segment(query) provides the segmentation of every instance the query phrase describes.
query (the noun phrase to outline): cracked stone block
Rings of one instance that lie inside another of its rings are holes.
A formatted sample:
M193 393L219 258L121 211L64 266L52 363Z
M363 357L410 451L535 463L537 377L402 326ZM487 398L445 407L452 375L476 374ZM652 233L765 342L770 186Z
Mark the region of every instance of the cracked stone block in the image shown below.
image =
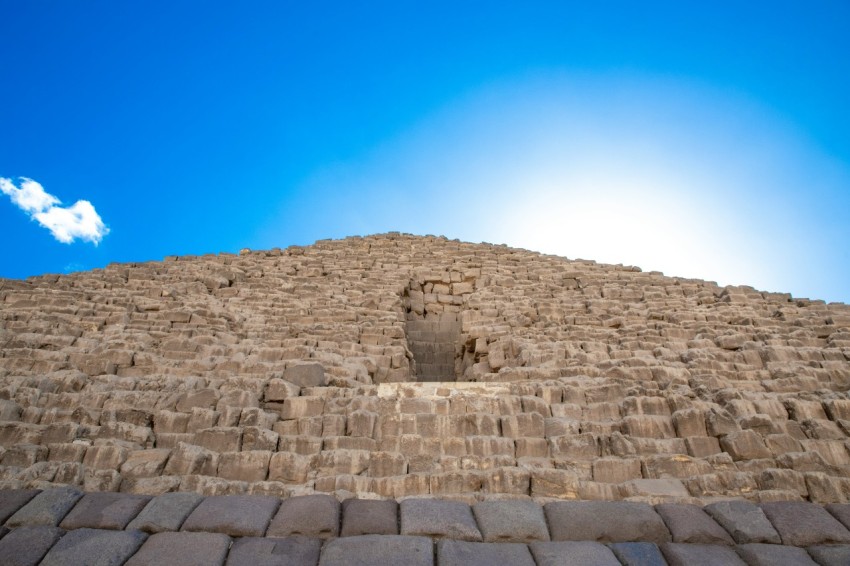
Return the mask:
M250 537L244 537L236 540L230 550L227 561L227 566L277 566L284 564L291 566L314 566L318 563L323 540L319 539L299 536L281 538L267 537L262 538Z
M739 545L736 549L740 557L744 559L749 566L772 566L776 565L789 566L817 566L817 564L803 548L781 545L753 543L755 544L749 544Z
M143 543L148 535L139 531L115 531L84 528L69 532L60 539L48 552L42 561L40 566L66 566L70 564L84 564L88 566L121 566L134 554Z
M331 496L322 494L316 494L283 499L279 510L272 520L268 527L267 536L280 537L295 535L300 535L319 538L330 538L338 536L341 510L339 502Z
M11 528L23 526L35 526L39 525L50 526L57 526L83 495L83 492L71 487L65 487L42 491L16 512L7 520L6 525Z
M374 500L348 499L342 503L343 518L340 536L354 536L370 534L399 534L398 502L391 500Z
M437 563L441 566L487 566L495 564L509 564L519 566L535 566L535 561L526 544L512 543L487 543L447 540L440 540L437 544Z
M230 496L215 495L207 497L195 508L182 525L181 531L200 531L226 534L230 536L263 536L272 517L278 508L280 501L277 497L267 496L234 495Z
M161 532L150 536L136 553L126 562L125 566L158 566L164 564L178 564L182 566L223 566L231 541L229 536L218 533L196 532Z
M624 566L668 566L658 546L654 543L640 542L631 542L627 543L610 543L607 545Z
M349 566L353 564L403 564L407 566L434 566L433 544L430 538L399 535L365 535L361 536L338 538L328 541L322 549L319 566Z
M37 566L48 551L65 533L63 529L51 526L33 526L31 527L20 527L11 531L0 540L0 564L7 566Z
M105 492L103 493L88 493L77 503L59 525L63 528L69 530L84 528L107 529L119 530L124 528L147 504L151 498L150 496Z
M537 566L582 566L590 564L597 566L620 566L620 562L612 551L602 543L585 541L560 541L556 542L532 542L529 547ZM492 563L499 563L498 559Z
M0 490L0 524L2 524L11 516L27 503L42 491L34 488L29 490Z
M199 494L192 492L175 492L162 494L150 500L142 511L127 525L126 529L136 529L149 533L156 533L166 531L178 531L185 520L204 498Z
M434 499L406 499L400 503L401 535L415 535L439 538L446 538L474 542L482 542L483 538L469 505L459 501L450 501Z
M702 509L698 505L684 504L669 504L657 504L654 509L662 518L670 531L673 538L673 542L682 543L711 544L725 544L730 545L734 544L729 534Z
M781 544L781 538L760 507L750 502L741 500L731 500L713 503L705 506L703 510L722 526L733 538L737 544L760 543Z
M553 540L567 540L609 542L632 542L637 541L661 543L671 541L671 535L662 519L649 504L637 502L615 501L571 501L547 503L544 508Z
M850 532L824 508L813 503L780 501L761 504L761 508L781 537L783 544L794 546L807 546L831 543L845 544L850 543Z
M549 541L549 533L542 507L533 501L525 500L505 500L503 501L489 501L478 503L473 506L473 512L485 542L524 542Z
M850 545L814 545L807 548L808 554L821 566L845 566L850 563Z
M731 547L722 545L687 544L683 543L665 543L661 545L661 550L670 566L747 566Z

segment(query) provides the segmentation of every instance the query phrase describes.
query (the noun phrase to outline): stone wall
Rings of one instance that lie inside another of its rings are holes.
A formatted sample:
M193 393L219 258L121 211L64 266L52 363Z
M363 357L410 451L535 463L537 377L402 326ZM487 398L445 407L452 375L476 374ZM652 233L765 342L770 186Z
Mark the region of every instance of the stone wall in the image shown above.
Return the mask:
M442 238L387 234L271 251L175 258L24 281L0 280L0 487L18 488L68 484L92 491L300 494L318 492L392 498L423 495L477 499L493 497L682 500L733 496L756 500L803 499L826 503L850 497L850 396L850 307L729 286L485 244L463 243ZM417 383L416 354L426 351L421 327L452 319L458 324L452 374L442 368L427 376L447 382Z

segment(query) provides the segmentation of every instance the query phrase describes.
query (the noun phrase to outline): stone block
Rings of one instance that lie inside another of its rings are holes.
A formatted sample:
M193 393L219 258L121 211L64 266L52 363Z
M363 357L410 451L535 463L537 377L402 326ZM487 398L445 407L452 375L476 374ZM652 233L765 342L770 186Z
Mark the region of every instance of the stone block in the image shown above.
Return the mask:
M541 468L534 468L531 474L531 495L534 497L552 497L562 499L575 499L579 497L578 493L579 487L579 479L576 473L570 470Z
M729 500L709 504L702 509L729 533L737 544L763 543L780 544L781 538L760 507L748 501L738 500Z
M477 503L472 508L479 528L485 542L520 542L549 541L549 534L542 506L530 500L505 500L503 501L488 501Z
M252 482L265 481L268 475L269 463L272 453L265 450L253 450L238 452L227 452L220 454L216 476L229 480Z
M203 498L200 494L189 492L179 492L175 493L164 493L150 500L144 508L125 528L134 529L149 533L157 533L167 531L178 531L185 520L194 509L199 505Z
M173 449L170 457L164 469L164 475L192 475L196 474L205 475L215 475L217 468L219 455L213 452L196 445L180 442L175 449Z
M41 566L66 566L70 564L81 564L103 566L122 566L136 552L146 539L148 535L140 531L119 531L82 528L67 533L53 545L41 562Z
M733 540L727 532L705 512L697 505L684 504L662 503L655 506L656 512L662 517L672 536L673 542L682 543L707 544L722 544L733 545Z
M722 452L719 441L716 437L708 436L704 436L702 437L691 437L685 438L685 442L688 454L693 457L698 458L704 458L711 455Z
M294 397L285 399L281 411L281 419L295 419L307 417L322 416L324 409L324 399L320 397L314 397L303 396L299 397Z
M227 566L279 566L283 564L294 566L315 566L319 561L322 539L295 536L284 538L269 538L244 537L236 540L230 550L227 561Z
M48 551L66 532L62 529L51 526L29 526L13 529L0 539L0 564L7 566L37 566Z
M812 559L806 549L781 545L752 543L740 545L735 549L740 557L750 566L772 566L776 565L791 566L819 566Z
M242 438L242 430L238 427L231 427L220 426L199 430L194 437L193 444L214 452L220 453L227 452L237 452L241 450Z
M83 465L90 469L118 470L125 461L129 455L130 450L122 446L112 445L95 445L89 447L83 460Z
M478 528L471 509L469 505L463 502L434 499L405 499L400 504L400 529L402 535L422 536L436 538L445 538L475 542L483 541L482 535Z
M147 496L108 492L106 493L88 493L81 498L60 524L63 529L70 530L85 528L121 530L145 507L151 498Z
M664 522L651 506L645 503L618 501L559 501L545 504L544 508L553 540L570 540L608 542L632 542L637 541L661 543L671 541L671 535Z
M223 566L231 541L229 536L218 533L196 532L160 532L149 537L134 555L126 562L125 566L157 566L170 563L185 566Z
M624 566L668 566L657 544L645 542L630 542L628 543L611 543L607 545Z
M739 432L734 432L720 438L720 443L723 450L728 453L735 461L768 458L772 457L760 435L751 430L744 430Z
M718 545L671 543L665 543L660 546L669 566L746 566L745 562L739 557L733 549L728 546Z
M535 542L528 545L537 566L583 566L587 565L602 566L620 566L620 562L613 552L606 546L597 542L581 541L560 541L556 542ZM492 564L501 563L501 560L493 560Z
M64 487L45 490L35 496L11 516L6 522L6 526L12 528L26 526L57 526L84 494L80 491L71 487Z
M398 502L391 500L378 500L348 499L342 503L342 525L340 536L355 536L371 534L376 535L394 535L399 533Z
M300 387L317 387L327 385L327 380L323 366L316 363L305 363L290 366L285 369L283 375L283 379Z
M650 415L632 415L623 418L622 425L623 433L629 436L636 437L660 439L667 439L676 436L671 417L666 416Z
M286 483L302 483L306 481L308 473L315 467L316 456L306 456L289 452L278 452L271 455L268 467L268 481L280 481Z
M263 536L270 521L280 505L280 498L268 496L232 495L233 496L217 495L207 497L195 508L182 525L181 531L198 531L220 533L232 536Z
M328 495L319 494L288 498L283 500L277 513L269 525L266 535L272 537L284 537L294 535L299 535L324 539L339 536L340 516L341 512L340 503L334 498Z
M817 545L806 548L809 554L820 566L845 566L850 563L850 545Z
M705 418L702 411L693 408L679 410L673 413L672 417L677 436L682 438L695 437L707 437L707 432L705 422Z
M823 507L811 503L783 501L764 503L760 505L765 514L781 537L782 544L794 546L808 546L832 543L839 544L850 544L850 532Z
M360 536L339 538L333 539L326 543L322 550L318 566L349 566L353 564L404 564L408 566L434 566L434 558L433 543L429 538L398 535L366 535Z
M495 564L509 564L519 566L535 566L535 562L526 544L508 543L484 543L449 540L439 540L437 544L437 563L441 566L487 566Z
M120 468L121 475L125 478L154 477L161 475L165 467L167 461L171 453L170 449L149 449L129 452L126 459Z
M22 490L0 490L0 525L2 525L6 520L27 503L34 497L39 494L42 490L30 489Z

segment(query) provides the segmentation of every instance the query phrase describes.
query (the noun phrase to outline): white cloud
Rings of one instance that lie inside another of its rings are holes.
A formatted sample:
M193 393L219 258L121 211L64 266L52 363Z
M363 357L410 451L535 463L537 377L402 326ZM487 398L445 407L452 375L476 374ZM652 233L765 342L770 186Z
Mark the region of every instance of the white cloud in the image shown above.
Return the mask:
M49 231L60 242L69 244L78 239L91 242L96 246L109 231L91 203L86 200L79 200L70 207L57 206L62 202L56 197L46 192L39 183L31 179L22 177L19 189L9 178L0 178L0 191L9 196L12 202Z

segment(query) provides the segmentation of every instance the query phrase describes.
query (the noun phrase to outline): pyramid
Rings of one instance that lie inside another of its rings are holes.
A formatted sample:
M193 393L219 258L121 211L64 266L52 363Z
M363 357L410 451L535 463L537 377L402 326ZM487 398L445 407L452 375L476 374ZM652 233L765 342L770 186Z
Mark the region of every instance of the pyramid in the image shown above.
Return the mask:
M116 264L92 271L0 281L0 521L12 529L0 546L33 525L65 531L44 549L60 562L62 540L101 530L148 560L172 536L192 531L205 551L226 544L225 556L271 536L309 535L325 546L287 546L328 563L354 555L333 545L361 543L365 551L413 552L425 540L439 540L434 561L448 563L469 544L498 544L545 564L543 541L570 541L625 563L626 544L649 544L672 564L703 543L751 564L746 544L803 552L810 561L824 543L850 545L850 395L850 306L710 282L487 244L392 233L237 254L169 257L160 262ZM629 535L579 533L581 512L616 524L657 525ZM151 505L186 505L185 523L161 531L142 520ZM269 519L260 531L216 526L222 508L236 514L244 505ZM731 524L755 508L775 535L740 539ZM705 518L720 538L678 536L673 524L699 525ZM807 539L782 521L814 513L804 524L830 535ZM387 527L356 528L343 537L346 526L385 517ZM128 519L105 527L99 521L119 507ZM437 531L455 512L463 515L451 533ZM48 519L31 519L43 507L66 510ZM437 525L404 530L433 512ZM302 517L331 517L321 529Z

